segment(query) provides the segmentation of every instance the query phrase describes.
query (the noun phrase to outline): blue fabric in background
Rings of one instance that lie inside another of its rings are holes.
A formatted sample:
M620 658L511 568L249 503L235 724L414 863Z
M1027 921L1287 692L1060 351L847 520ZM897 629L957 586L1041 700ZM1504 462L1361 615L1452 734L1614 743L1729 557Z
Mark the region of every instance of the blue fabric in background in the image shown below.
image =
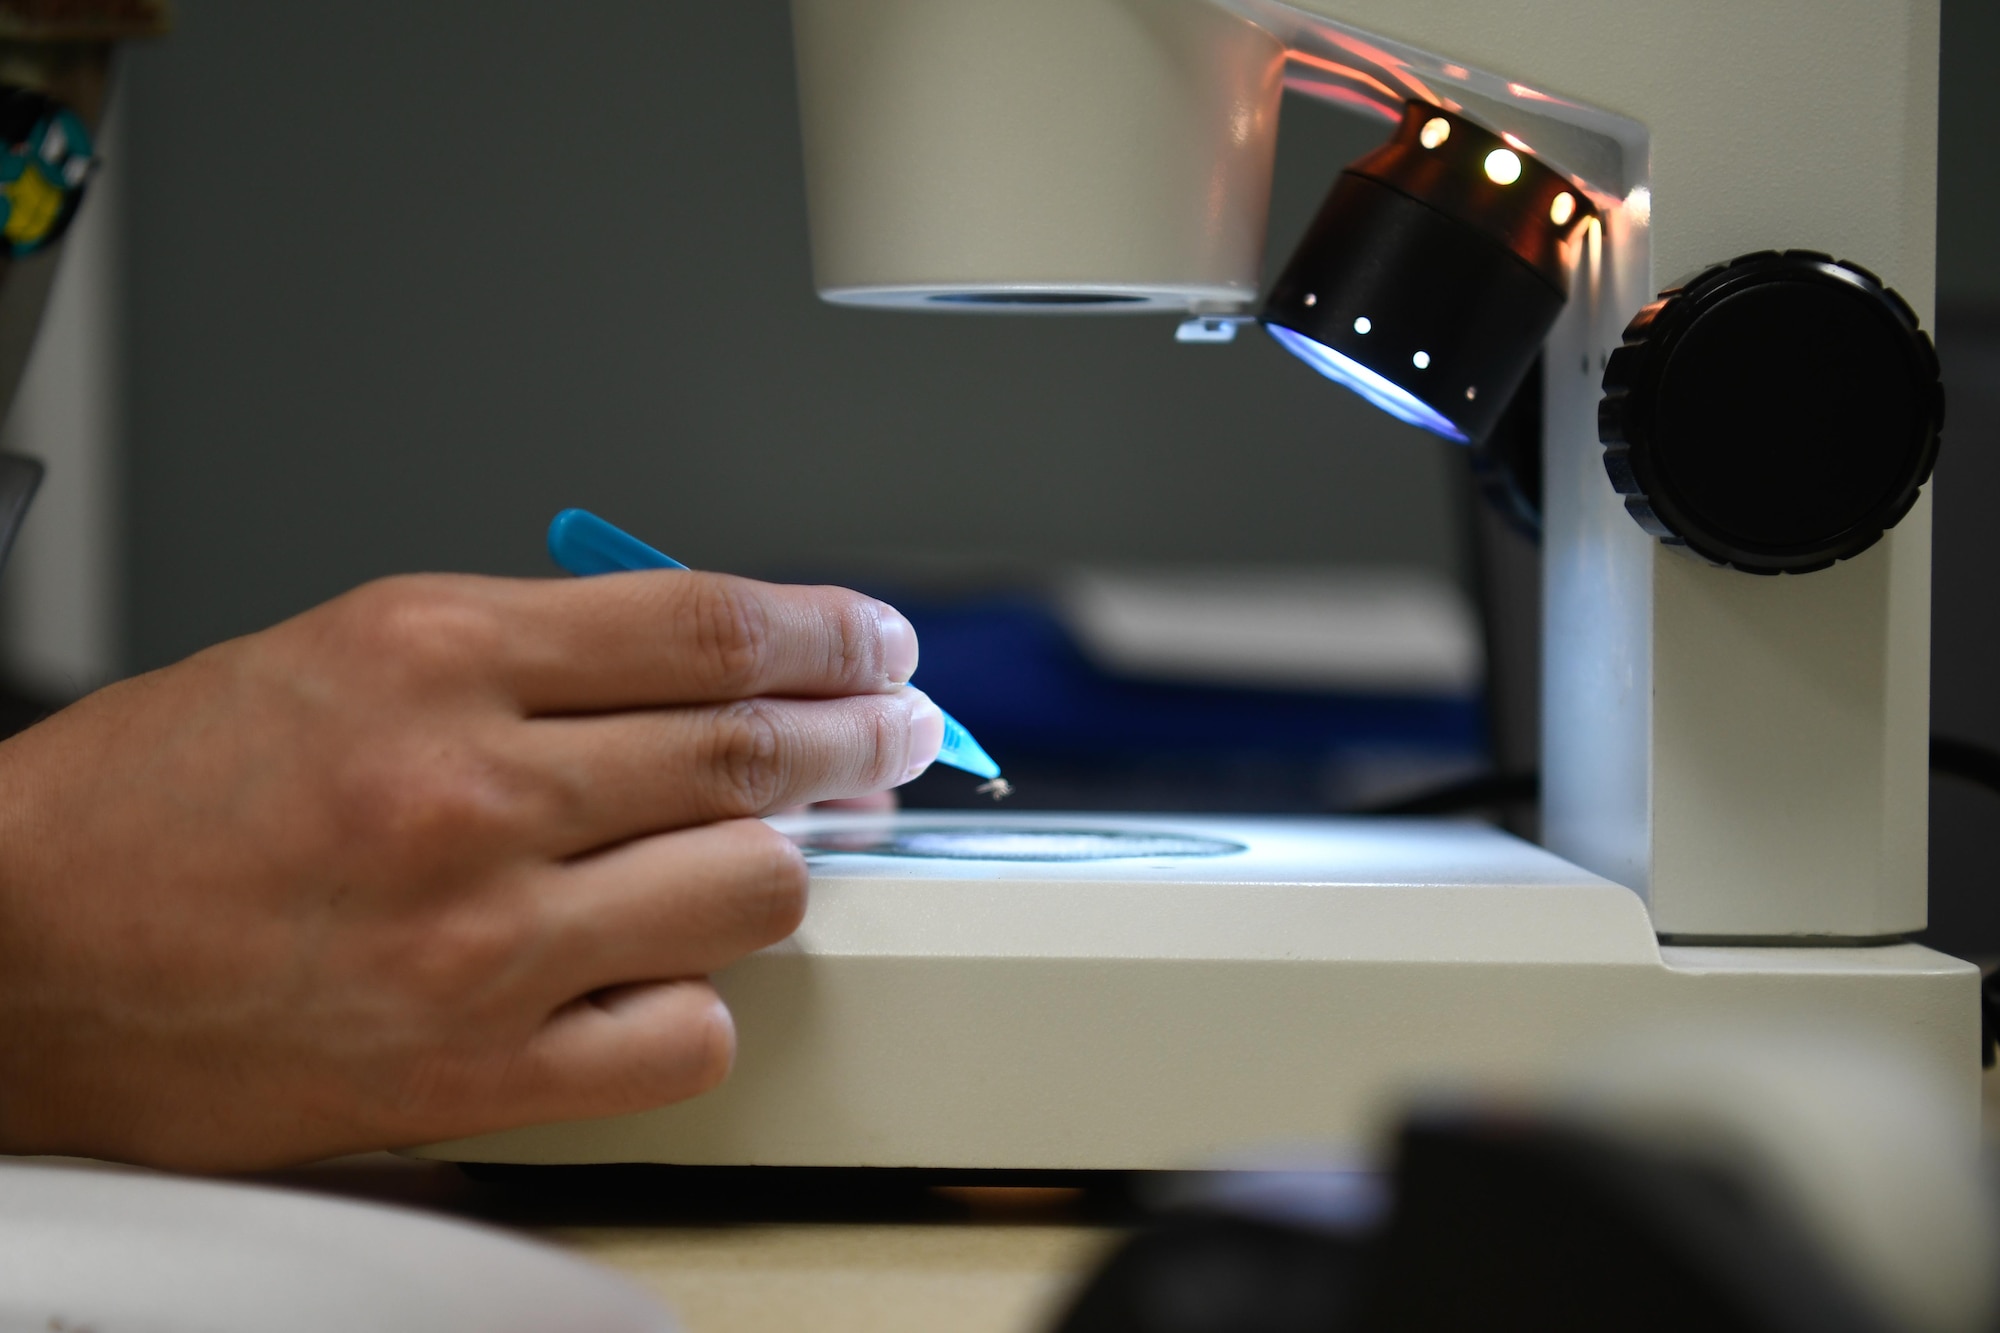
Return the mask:
M1341 694L1158 682L1112 677L1091 664L1050 609L1026 598L998 598L955 606L918 604L906 598L895 603L917 627L922 657L915 681L990 745L1000 743L1050 752L1245 750L1316 754L1343 747L1392 745L1458 751L1482 748L1481 709L1475 698Z
M914 681L972 731L1017 785L1019 808L1130 808L1299 811L1337 809L1394 788L1426 785L1437 776L1475 772L1487 762L1483 710L1477 697L1340 693L1181 684L1113 676L1092 664L1047 603L1025 592L950 601L874 589L910 617L918 632L922 658ZM951 806L972 803L971 784L935 771L906 789L906 805Z

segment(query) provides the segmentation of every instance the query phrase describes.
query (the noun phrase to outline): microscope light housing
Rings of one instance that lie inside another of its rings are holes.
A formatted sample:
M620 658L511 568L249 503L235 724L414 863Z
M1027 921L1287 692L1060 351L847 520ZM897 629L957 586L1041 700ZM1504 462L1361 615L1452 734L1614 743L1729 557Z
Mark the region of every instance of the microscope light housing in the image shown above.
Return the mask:
M1260 321L1286 349L1399 419L1461 444L1485 437L1534 361L1568 294L1568 242L1598 214L1581 187L1535 157L1525 146L1446 109L1412 99L1389 143L1344 169L1259 312Z

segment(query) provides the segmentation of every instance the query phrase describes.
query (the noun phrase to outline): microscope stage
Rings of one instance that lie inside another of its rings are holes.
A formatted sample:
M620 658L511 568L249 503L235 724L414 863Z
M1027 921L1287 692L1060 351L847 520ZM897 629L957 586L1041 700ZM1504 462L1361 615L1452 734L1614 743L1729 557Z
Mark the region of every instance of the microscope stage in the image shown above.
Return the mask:
M811 908L796 936L737 964L716 979L737 1020L740 1055L730 1080L716 1093L662 1110L605 1120L535 1127L429 1147L421 1155L467 1161L558 1164L611 1162L1032 1169L1181 1168L1214 1164L1273 1143L1357 1149L1411 1091L1448 1082L1530 1087L1617 1041L1668 1025L1852 1016L1903 1032L1976 1096L1976 969L1921 948L1662 947L1639 895L1485 825L1414 819L1325 819L959 812L801 816L774 821L805 848L814 870Z

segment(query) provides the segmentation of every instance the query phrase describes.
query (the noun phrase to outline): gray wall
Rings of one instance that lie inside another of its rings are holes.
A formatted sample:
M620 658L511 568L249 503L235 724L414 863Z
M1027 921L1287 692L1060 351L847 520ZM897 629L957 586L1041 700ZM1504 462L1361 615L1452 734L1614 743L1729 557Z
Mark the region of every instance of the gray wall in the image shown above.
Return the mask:
M2000 529L1991 516L2000 495L2000 306L1985 316L1949 315L1939 337L1948 390L1946 442L1936 472L1932 715L1935 731L2000 750L2000 565ZM1942 944L1963 953L2000 957L2000 839L2000 796L1957 779L1941 778L1931 784L1931 933Z
M1940 81L1938 271L1940 306L2000 306L2000 194L2000 81L1995 78L2000 63L2000 4L1992 0L1944 0Z
M1072 560L1369 561L1456 567L1445 447L1362 406L1252 334L1226 349L1177 347L1163 318L1014 319L853 313L818 304L810 284L786 7L778 0L698 5L632 0L583 6L469 0L186 0L173 38L134 56L128 70L132 226L131 609L132 665L149 666L281 617L375 574L417 568L541 573L540 531L559 506L596 507L695 564L745 571L953 564L1046 566ZM1310 106L1288 108L1275 229L1281 258L1340 165L1381 138L1387 126Z
M1990 0L1947 0L1944 11L1940 109L1939 250L1940 323L1938 338L1948 392L1946 437L1936 475L1932 721L1937 732L2000 748L2000 527L1991 518L2000 497L2000 243L2000 83L1992 75L2000 52L2000 5ZM2000 957L2000 846L1992 832L2000 823L2000 797L1948 777L1932 782L1931 939L1964 954Z

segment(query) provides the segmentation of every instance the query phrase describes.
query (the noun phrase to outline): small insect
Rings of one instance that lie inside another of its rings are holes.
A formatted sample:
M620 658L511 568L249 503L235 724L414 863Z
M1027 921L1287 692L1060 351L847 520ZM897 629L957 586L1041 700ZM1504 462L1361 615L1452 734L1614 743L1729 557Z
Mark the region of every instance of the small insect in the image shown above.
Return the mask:
M991 795L996 802L1010 796L1014 791L1013 785L1004 778L997 777L982 784L976 788L976 793L984 795Z

